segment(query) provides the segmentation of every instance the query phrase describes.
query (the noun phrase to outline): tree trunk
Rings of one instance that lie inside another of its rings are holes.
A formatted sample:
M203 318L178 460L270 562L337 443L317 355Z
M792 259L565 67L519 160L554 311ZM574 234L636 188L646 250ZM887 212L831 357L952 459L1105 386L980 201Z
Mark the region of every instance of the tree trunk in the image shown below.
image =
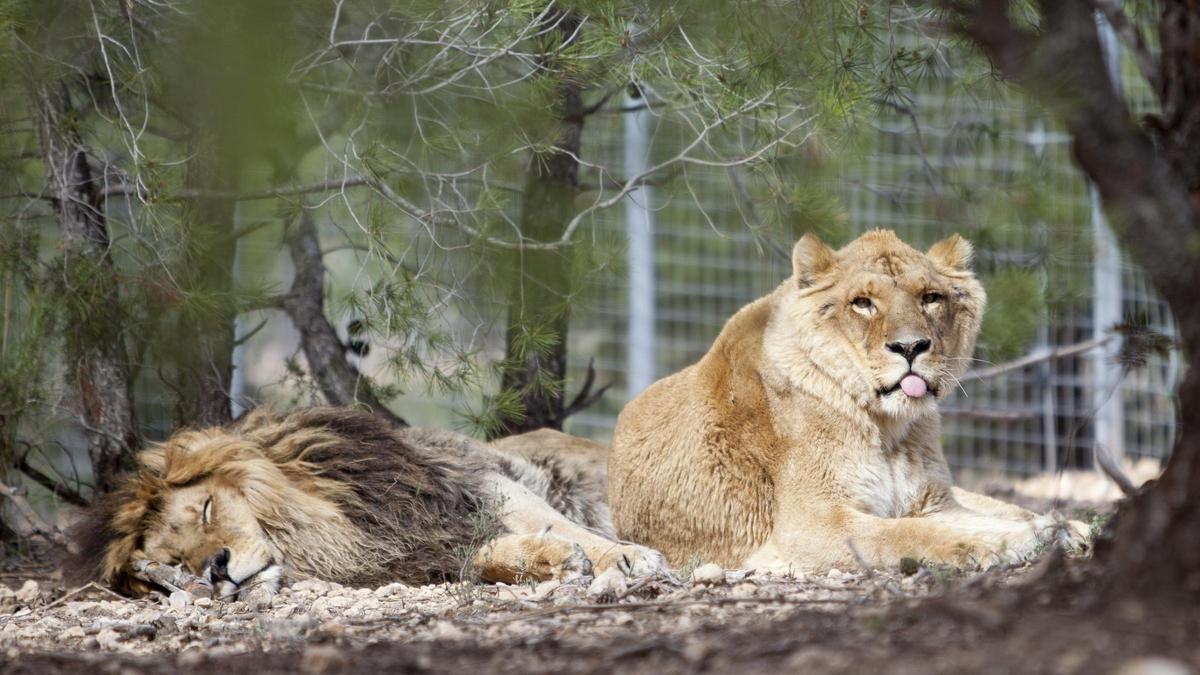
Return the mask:
M374 413L399 426L407 426L406 421L392 413L375 395L370 383L345 357L346 347L339 339L335 329L324 314L324 269L317 230L308 211L302 209L293 232L289 233L288 246L295 271L290 293L284 303L284 308L301 335L301 345L311 373L328 402L337 405L365 405Z
M1007 76L1023 84L1062 117L1073 140L1075 158L1099 190L1121 244L1141 263L1153 284L1171 308L1189 368L1180 390L1180 429L1170 462L1156 484L1120 508L1114 523L1115 538L1096 555L1105 566L1110 598L1132 593L1175 598L1200 595L1200 306L1195 300L1200 284L1200 252L1195 245L1200 231L1200 7L1194 0L1164 0L1159 32L1161 47L1159 96L1164 114L1151 120L1154 140L1134 124L1131 115L1110 81L1100 52L1094 7L1085 0L1041 0L1044 23L1036 34L1013 25L1008 0L983 0L973 6L958 5L962 31L972 37Z
M184 217L188 242L188 254L183 279L185 294L195 294L215 301L184 309L177 318L178 348L174 354L178 380L174 389L178 392L177 423L194 426L222 425L231 420L231 393L236 310L232 302L236 248L234 225L235 201L204 196L188 203ZM223 162L215 143L192 149L195 157L189 165L187 181L191 188L225 192L231 191L235 184L232 162Z
M566 372L569 307L573 284L572 251L565 247L557 250L524 251L515 256L506 334L506 360L502 375L502 389L519 392L524 411L523 418L505 421L500 437L545 427L561 429L564 421L564 384ZM552 150L534 153L527 172L519 229L525 239L537 241L553 241L559 239L574 212L574 200L578 193L579 158L584 117L580 83L569 75L557 71L556 102L558 137ZM581 23L580 15L555 10L546 18L565 42L575 35ZM527 349L529 345L540 341L530 336L547 336L552 343L539 349Z
M1122 506L1115 521L1113 540L1098 552L1098 556L1105 566L1109 590L1118 595L1132 592L1144 596L1200 597L1200 421L1196 413L1200 404L1200 355L1189 358L1188 373L1179 391L1179 405L1184 414L1179 436L1166 469L1156 483Z
M48 190L54 201L63 241L61 278L68 371L79 396L80 412L93 469L96 492L104 492L112 487L114 476L127 466L137 443L130 390L128 357L123 334L122 310L116 271L110 253L110 241L98 187L88 164L86 150L75 123L68 90L62 83L37 86L33 92L33 117L47 169Z

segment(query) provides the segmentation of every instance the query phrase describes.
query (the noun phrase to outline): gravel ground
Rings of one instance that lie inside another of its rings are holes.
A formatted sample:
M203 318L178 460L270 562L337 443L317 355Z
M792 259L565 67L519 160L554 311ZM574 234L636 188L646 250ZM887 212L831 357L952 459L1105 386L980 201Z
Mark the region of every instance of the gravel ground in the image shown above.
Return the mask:
M65 589L50 564L12 568L12 560L0 560L0 675L53 672L103 674L199 672L219 674L428 672L447 673L642 673L707 672L954 673L971 672L1120 673L1124 675L1177 675L1200 672L1200 609L1187 604L1157 602L1098 608L1086 558L1060 562L1053 556L1037 562L976 573L919 566L887 571L835 570L819 575L773 576L704 566L672 578L626 578L615 571L576 582L506 585L455 584L354 588L313 580L296 580L263 608L185 595L128 600L96 585ZM1077 518L1085 513L1063 508Z
M1195 607L1135 604L1101 612L1090 603L1085 561L1046 562L970 574L921 567L913 573L844 571L789 578L702 567L686 580L602 576L585 584L388 586L361 590L317 581L299 581L279 594L268 609L185 597L127 600L95 587L63 591L48 578L0 587L0 674L61 672L87 675L190 672L227 674L427 672L442 673L649 673L702 672L959 673L966 672L1077 673L1118 672L1124 675L1184 675L1200 666L1200 612Z
M921 568L910 575L834 571L818 576L763 576L705 566L694 571L687 581L664 578L628 579L614 572L567 585L552 581L518 586L450 584L419 586L392 584L378 588L352 588L316 580L301 580L282 590L268 608L255 609L240 602L227 603L178 593L164 598L129 600L94 586L66 591L49 581L26 580L20 587L0 586L0 651L9 659L36 652L117 652L129 654L173 654L183 666L192 655L297 649L306 645L334 643L344 647L361 647L380 642L464 642L499 645L549 638L594 637L609 631L642 627L651 631L666 629L680 637L686 650L686 634L708 623L767 622L801 609L842 612L848 607L867 608L896 599L923 597L946 583L946 573Z

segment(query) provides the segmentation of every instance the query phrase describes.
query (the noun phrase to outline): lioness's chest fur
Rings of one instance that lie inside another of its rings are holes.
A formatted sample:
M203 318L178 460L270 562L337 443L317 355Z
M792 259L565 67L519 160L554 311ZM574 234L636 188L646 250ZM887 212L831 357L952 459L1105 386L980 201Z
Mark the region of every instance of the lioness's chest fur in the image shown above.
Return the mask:
M934 506L934 496L942 492L949 483L948 471L938 448L938 426L936 417L911 421L877 420L865 414L849 416L827 402L798 392L781 392L777 390L770 393L774 425L790 455L773 479L781 479L779 473L790 472L793 478L800 474L818 497L835 499L872 515L891 518L923 514ZM779 495L780 499L797 498L790 495Z

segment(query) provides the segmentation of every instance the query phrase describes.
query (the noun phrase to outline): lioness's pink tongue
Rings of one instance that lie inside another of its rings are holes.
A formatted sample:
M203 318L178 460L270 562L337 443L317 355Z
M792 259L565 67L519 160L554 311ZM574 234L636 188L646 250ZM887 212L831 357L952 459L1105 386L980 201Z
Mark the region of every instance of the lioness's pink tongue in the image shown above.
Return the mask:
M910 397L917 398L924 396L927 392L927 383L920 377L913 374L909 374L900 381L900 386L903 392Z

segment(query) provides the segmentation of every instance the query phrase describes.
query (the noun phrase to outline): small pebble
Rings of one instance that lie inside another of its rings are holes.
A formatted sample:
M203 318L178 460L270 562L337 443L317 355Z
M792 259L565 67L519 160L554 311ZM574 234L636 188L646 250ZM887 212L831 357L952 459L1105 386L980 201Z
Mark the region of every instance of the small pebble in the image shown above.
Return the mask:
M184 612L193 602L193 596L186 591L173 591L168 598L168 604L171 609L177 612Z
M699 584L717 585L725 583L725 573L722 567L714 563L709 563L700 566L693 571L692 576L692 582Z

